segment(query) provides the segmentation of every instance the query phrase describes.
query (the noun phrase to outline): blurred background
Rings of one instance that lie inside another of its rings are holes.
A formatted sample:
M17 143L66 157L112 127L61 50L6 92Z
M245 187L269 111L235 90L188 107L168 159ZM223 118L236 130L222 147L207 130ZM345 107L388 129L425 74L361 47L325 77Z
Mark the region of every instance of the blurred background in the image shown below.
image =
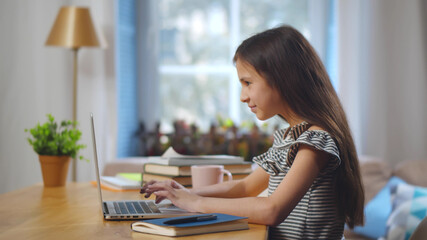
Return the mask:
M67 49L44 46L60 7L70 5L89 7L96 29L102 39L101 48L83 48L79 51L78 72L77 120L83 133L82 142L88 147L81 153L92 162L78 161L77 166L77 181L94 180L93 157L89 115L94 112L101 165L133 156L158 155L168 146L174 145L183 153L227 153L245 156L248 160L266 149L271 143L271 135L275 129L288 126L276 118L261 123L239 100L240 88L232 58L235 50L242 40L256 33L284 24L297 28L313 45L326 66L332 82L340 97L347 114L359 154L382 158L393 166L404 160L427 159L427 74L427 0L400 0L281 0L147 0L143 1L121 0L86 1L70 0L2 0L0 7L0 193L31 185L42 181L38 158L26 139L28 135L24 130L46 120L46 114L51 113L59 120L72 119L72 91L73 65L72 52Z

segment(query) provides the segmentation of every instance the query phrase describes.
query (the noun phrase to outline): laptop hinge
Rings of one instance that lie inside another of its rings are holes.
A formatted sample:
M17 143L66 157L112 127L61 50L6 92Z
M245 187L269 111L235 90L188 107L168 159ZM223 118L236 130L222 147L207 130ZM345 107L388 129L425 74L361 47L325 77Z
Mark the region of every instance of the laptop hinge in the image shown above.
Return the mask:
M108 208L107 204L105 203L107 202L103 202L104 208L105 215L106 214L110 214Z

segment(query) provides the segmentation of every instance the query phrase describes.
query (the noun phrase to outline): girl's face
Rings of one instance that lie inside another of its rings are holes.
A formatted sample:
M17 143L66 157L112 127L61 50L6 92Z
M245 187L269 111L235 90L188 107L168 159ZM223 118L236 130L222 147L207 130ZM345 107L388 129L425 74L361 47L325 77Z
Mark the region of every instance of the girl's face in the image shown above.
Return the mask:
M257 118L260 120L266 120L278 114L285 116L286 110L284 102L281 98L278 91L269 86L266 80L261 76L257 72L251 65L244 61L237 59L236 63L236 67L239 79L242 86L240 98L241 102L247 103L252 112L256 114Z

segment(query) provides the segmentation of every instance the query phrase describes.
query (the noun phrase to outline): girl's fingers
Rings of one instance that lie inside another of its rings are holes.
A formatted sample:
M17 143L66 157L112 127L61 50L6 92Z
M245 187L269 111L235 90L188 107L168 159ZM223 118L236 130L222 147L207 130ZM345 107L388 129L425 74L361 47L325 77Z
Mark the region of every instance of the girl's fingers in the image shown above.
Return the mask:
M170 183L164 182L156 182L156 183L151 185L147 187L147 191L149 191L153 192L161 190L165 190L169 191L173 189L170 185Z
M171 185L173 188L180 189L184 189L186 188L182 186L182 185L175 181L171 181Z
M157 191L161 189L171 188L180 189L184 189L184 187L175 181L168 180L159 182L159 181L152 180L143 185L143 186L140 191L141 194L146 193L147 196L149 196L155 191Z
M167 191L158 191L154 193L156 196L156 204L165 199L166 198L172 201L173 194L171 192Z
M163 200L165 200L161 197L156 195L155 199L155 203L157 204L161 202Z
M156 203L158 203L165 199L166 198L172 201L175 195L175 192L174 194L175 189L169 185L167 184L158 184L162 186L158 186L159 188L157 191L153 192L156 196Z
M156 183L156 181L154 180L150 180L150 181L144 184L143 188L145 188Z
M156 181L154 180L150 180L149 182L145 183L142 187L140 191L141 194L146 193L148 187L156 183Z
M157 204L164 200L165 199L167 199L165 197L157 196L156 195L155 203Z
M145 185L144 186L141 190L141 193L146 193L144 198L147 198L154 194L156 195L156 203L162 202L165 198L169 198L174 194L170 193L175 190L173 185L171 184L174 182L165 182L167 181L161 182L157 182L153 181L152 183L151 181Z

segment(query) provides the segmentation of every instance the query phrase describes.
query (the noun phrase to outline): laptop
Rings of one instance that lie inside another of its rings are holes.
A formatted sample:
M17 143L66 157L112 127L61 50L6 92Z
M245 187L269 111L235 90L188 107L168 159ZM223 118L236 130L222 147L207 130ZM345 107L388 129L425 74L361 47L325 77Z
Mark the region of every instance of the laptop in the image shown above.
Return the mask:
M154 200L131 200L109 201L103 201L100 181L100 177L97 152L94 119L92 112L90 115L91 121L92 136L95 166L96 174L97 186L100 204L102 208L104 219L109 220L125 220L146 219L163 218L183 216L198 214L201 213L192 213L174 206L169 200L165 200L158 204L155 204Z

